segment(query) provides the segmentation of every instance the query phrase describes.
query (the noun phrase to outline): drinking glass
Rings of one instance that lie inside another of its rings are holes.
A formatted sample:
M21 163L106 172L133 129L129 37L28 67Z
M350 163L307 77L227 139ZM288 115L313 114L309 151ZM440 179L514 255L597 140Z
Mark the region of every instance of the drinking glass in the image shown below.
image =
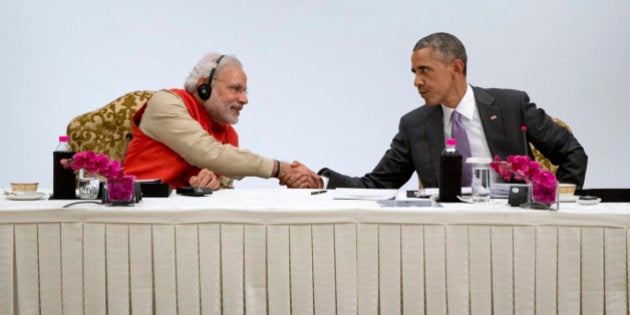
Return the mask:
M472 164L472 179L471 183L472 189L472 201L475 203L486 203L490 201L491 191L491 170L489 165L492 159L486 158L475 157L471 157L466 160L467 163Z
M77 194L80 199L87 200L93 200L97 199L99 191L99 179L94 176L93 174L89 174L85 172L82 168L79 174L78 185L78 189Z

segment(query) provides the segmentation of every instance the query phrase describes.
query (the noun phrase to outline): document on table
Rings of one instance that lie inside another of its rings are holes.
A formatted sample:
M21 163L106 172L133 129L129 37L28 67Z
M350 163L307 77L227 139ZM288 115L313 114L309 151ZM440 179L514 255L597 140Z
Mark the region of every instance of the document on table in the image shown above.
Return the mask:
M496 199L504 199L508 198L510 186L514 184L506 183L491 183L491 198Z
M433 200L428 198L424 199L412 198L404 198L401 194L402 191L391 189L354 189L339 188L330 191L334 193L333 199L338 200L363 200L376 201L381 207L438 207L441 206Z
M338 200L371 200L375 201L380 200L393 200L396 196L399 190L393 189L367 189L345 188L339 188L330 191L333 192L333 199Z

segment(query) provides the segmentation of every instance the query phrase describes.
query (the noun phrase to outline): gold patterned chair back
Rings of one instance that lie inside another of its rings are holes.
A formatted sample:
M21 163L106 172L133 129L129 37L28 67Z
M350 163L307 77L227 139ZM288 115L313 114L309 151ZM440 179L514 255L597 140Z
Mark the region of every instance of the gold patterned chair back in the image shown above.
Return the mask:
M530 143L531 148L535 159L540 165L541 169L550 171L555 174L556 174L558 167L557 165L552 164L550 160L546 158L543 154ZM570 132L572 132L571 128L564 122L558 118L552 117L552 120L557 124L565 128Z
M134 91L126 94L98 109L78 116L72 119L67 127L67 134L69 137L69 143L72 149L76 152L91 150L97 153L102 153L108 155L110 159L121 160L124 150L126 141L125 136L132 130L131 119L138 109L153 95L154 91Z

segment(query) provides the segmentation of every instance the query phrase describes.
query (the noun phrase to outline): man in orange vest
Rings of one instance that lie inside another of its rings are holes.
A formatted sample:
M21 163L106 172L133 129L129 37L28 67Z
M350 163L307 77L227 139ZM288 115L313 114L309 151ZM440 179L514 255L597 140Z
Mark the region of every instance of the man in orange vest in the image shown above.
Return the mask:
M195 65L185 82L185 89L158 90L138 111L133 118L133 138L129 145L125 161L125 172L134 175L139 179L153 179L158 178L174 187L188 186L209 187L214 190L224 187L232 187L233 179L239 179L245 176L255 176L263 178L275 177L279 178L291 174L301 179L305 186L313 173L304 167L264 157L249 151L238 148L238 136L232 125L237 123L241 111L248 102L247 89L247 77L239 60L235 56L210 53Z

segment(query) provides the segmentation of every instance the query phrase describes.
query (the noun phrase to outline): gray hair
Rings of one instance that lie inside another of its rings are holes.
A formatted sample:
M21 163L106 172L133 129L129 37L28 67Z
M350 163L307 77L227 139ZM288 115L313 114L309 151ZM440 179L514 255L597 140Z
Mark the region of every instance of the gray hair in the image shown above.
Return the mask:
M184 85L185 89L189 92L194 93L197 88L197 84L200 77L209 77L211 71L218 59L222 54L215 52L211 52L203 57L193 68L186 79ZM228 66L234 66L242 69L243 67L241 62L233 55L225 55L216 69L214 75L215 79L219 75L224 68Z
M427 36L419 40L414 46L413 51L425 48L433 48L443 58L445 62L451 62L457 59L463 60L464 66L464 75L466 75L467 67L467 56L465 48L462 42L456 36L443 32L439 32Z

